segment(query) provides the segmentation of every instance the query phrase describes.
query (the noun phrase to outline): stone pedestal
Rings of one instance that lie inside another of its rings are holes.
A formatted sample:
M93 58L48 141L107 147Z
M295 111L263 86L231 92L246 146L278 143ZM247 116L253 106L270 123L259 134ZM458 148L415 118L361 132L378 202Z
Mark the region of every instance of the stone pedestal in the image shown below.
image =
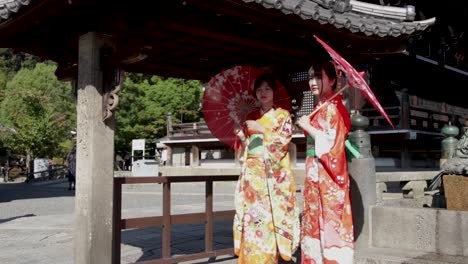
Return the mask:
M356 250L363 250L370 247L370 207L376 204L377 196L376 197L377 192L375 166L375 161L371 153L371 144L369 135L364 129L368 127L369 123L367 118L357 113L351 119L354 130L349 136L350 140L359 147L360 158L352 160L348 165L351 178L351 183L350 190L354 223L355 239L355 246Z
M355 246L357 250L368 248L370 244L370 210L371 206L375 205L377 200L376 193L375 162L374 158L363 158L361 159L353 159L351 163L349 163L349 170L351 177L351 197L355 234Z

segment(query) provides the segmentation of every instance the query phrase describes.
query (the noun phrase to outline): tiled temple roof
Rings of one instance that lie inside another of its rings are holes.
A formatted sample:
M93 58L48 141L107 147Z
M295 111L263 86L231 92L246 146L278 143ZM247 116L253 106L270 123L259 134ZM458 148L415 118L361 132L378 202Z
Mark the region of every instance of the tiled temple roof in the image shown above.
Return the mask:
M354 33L362 32L366 35L376 35L380 37L406 35L418 31L424 30L435 22L435 18L419 21L414 21L415 15L415 9L413 6L401 7L393 7L371 4L359 1L349 0L241 0L248 3L253 2L262 5L267 8L274 8L280 10L284 13L300 16L303 20L310 19L315 20L322 24L329 24L339 28L345 28ZM30 4L31 0L0 0L0 23L8 19L13 13L17 13L22 7Z
M338 28L345 28L354 33L361 32L368 36L372 35L376 35L381 37L405 35L424 30L429 26L435 23L435 18L418 21L414 21L415 17L415 9L413 6L401 7L393 7L371 4L359 1L347 0L242 0L245 2L254 2L262 5L267 8L274 8L280 10L284 13L299 16L303 19L312 19L317 21L322 24L330 24Z
M2 22L10 17L12 13L17 13L19 9L23 6L29 5L29 4L31 0L0 0L0 22Z

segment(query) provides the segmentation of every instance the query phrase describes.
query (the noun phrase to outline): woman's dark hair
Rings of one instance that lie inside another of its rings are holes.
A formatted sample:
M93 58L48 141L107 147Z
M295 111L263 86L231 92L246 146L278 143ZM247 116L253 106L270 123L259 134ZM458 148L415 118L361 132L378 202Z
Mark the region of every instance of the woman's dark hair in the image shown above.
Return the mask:
M335 80L335 82L332 88L335 90L337 83L337 77L335 65L330 61L323 61L321 62L311 66L308 72L309 78L311 79L315 77L320 77L321 79L322 72L321 70L323 69L327 76L330 80ZM318 70L316 72L315 68L316 69Z
M262 83L265 82L271 87L274 92L276 92L277 88L277 84L275 79L272 75L268 73L264 73L257 77L257 78L254 83L254 93L255 93Z

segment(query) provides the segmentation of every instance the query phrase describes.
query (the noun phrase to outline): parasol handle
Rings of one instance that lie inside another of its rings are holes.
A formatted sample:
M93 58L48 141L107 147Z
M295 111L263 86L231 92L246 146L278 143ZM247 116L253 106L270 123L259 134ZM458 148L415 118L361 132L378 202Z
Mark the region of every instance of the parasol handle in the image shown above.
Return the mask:
M349 87L350 87L347 83L346 85L336 92L333 96L329 98L321 105L314 110L311 114L307 115L308 119L309 118L315 114L327 104L325 103L327 103L343 92L343 91Z

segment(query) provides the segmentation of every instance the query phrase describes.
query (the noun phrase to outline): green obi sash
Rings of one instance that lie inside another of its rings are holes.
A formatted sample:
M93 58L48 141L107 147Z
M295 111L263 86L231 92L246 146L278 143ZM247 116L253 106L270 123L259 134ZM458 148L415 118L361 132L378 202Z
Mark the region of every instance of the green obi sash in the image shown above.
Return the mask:
M250 137L250 141L248 146L247 153L248 155L257 156L262 156L263 154L263 134L252 134Z
M347 160L350 161L354 158L358 159L360 156L359 147L353 143L348 139L346 139L345 142L345 148ZM306 144L306 156L315 156L315 140L309 135L307 135Z

